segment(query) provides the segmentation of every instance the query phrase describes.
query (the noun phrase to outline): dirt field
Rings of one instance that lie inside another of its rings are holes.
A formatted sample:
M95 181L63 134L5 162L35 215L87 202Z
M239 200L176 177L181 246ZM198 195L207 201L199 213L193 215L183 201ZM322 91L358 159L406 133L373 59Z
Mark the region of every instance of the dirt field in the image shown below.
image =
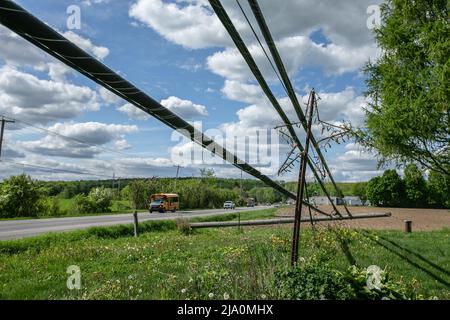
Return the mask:
M350 228L396 230L404 230L404 220L412 220L412 231L421 231L438 230L444 228L450 228L450 210L442 209L423 209L401 208L358 207L349 207L350 212L354 215L361 213L379 213L390 212L393 216L385 218L381 218L361 219L349 221L340 221L339 225L345 226ZM294 212L294 207L281 208L276 215L282 217L289 216L293 216ZM332 206L319 206L320 209L326 212L332 212ZM307 216L309 215L308 211L303 210L302 216ZM345 209L341 206L337 206L341 212L345 212ZM321 224L326 225L328 222L322 222ZM329 222L335 224L337 222Z

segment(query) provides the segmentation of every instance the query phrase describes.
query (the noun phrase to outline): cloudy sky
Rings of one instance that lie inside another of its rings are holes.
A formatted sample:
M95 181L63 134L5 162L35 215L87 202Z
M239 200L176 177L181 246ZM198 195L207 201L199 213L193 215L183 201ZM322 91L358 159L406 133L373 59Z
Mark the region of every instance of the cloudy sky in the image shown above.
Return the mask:
M263 94L227 33L205 0L69 0L22 0L17 3L120 74L170 110L188 120L201 124L203 130L232 132L237 136L251 136L255 130L271 129L280 124L281 120ZM177 170L171 157L175 151L188 150L192 145L174 137L173 130L58 62L0 25L0 115L17 120L15 124L7 124L0 166L0 180L23 171L41 179L77 179L149 176L174 176ZM306 101L309 90L314 87L320 97L319 108L321 119L336 123L348 121L357 126L364 122L364 78L360 70L366 61L380 55L366 22L371 18L369 7L378 4L379 0L286 0L282 1L260 0L260 4L296 91L302 101ZM325 155L337 181L364 181L378 174L376 158L350 141L329 149ZM224 5L280 103L292 121L296 120L292 107L235 1L223 0ZM213 166L218 177L240 177L239 170L230 165ZM74 4L81 10L81 24L79 30L67 22ZM203 164L185 164L180 171L181 176L197 175ZM275 167L259 168L273 178L292 180L296 175L277 176ZM255 29L259 32L246 0L240 0ZM286 148L281 147L279 158L284 160Z

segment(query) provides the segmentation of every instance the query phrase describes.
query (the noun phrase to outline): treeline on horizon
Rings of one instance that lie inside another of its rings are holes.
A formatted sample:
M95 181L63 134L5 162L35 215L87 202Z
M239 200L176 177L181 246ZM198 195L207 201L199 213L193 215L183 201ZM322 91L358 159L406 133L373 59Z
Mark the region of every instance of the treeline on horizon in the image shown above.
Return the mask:
M141 180L148 180L157 181L159 185L167 185L171 191L160 191L163 192L172 192L177 193L176 188L176 184L182 185L204 181L205 177L181 177L177 178L171 177L157 177L153 178L133 178L119 179L89 180L51 181L38 180L47 196L59 196L66 199L71 198L79 194L88 195L93 188L101 187L115 189L120 191L134 181ZM252 189L265 188L273 189L257 179L221 178L214 177L213 186L222 189L240 189L242 184L242 191L246 193ZM360 196L364 198L364 188L367 182L338 182L337 184L344 196ZM308 182L308 196L324 196L325 194L317 182ZM297 182L293 181L286 182L284 181L276 181L289 191L295 193L297 188ZM330 182L326 182L325 186L332 197L338 195ZM275 191L276 200L281 201L287 198L280 193Z

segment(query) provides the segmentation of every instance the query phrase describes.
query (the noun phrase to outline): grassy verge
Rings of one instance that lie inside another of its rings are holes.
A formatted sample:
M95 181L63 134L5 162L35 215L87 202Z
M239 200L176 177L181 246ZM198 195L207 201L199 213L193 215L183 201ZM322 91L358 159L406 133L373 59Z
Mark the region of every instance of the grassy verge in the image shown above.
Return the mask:
M263 227L249 227L240 232L235 228L203 229L187 236L176 230L176 221L159 221L146 224L146 231L137 238L130 237L127 226L96 228L64 234L55 234L29 239L0 242L0 298L5 299L214 299L222 299L225 293L232 299L249 299L278 298L277 291L273 284L275 271L287 269L289 260L291 229L287 226ZM450 265L449 230L407 234L391 231L380 231L364 234L348 230L347 255L342 253L342 248L336 238L335 233L324 230L314 233L309 229L303 229L300 250L302 257L312 256L321 248L330 252L330 261L338 270L345 270L349 265L349 256L361 267L377 265L386 270L395 278L426 298L433 296L449 299ZM70 291L66 286L67 277L66 270L72 264L81 268L82 289ZM268 211L261 215L271 215Z

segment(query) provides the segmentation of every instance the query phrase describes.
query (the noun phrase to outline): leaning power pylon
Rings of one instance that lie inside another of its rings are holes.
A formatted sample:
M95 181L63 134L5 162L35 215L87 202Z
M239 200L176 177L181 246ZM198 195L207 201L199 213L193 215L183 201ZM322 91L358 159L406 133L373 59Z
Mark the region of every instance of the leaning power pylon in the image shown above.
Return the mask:
M294 266L297 263L302 205L307 204L309 209L316 208L302 198L306 187L305 179L306 167L310 168L313 175L333 208L331 216L337 215L341 218L345 218L331 198L323 180L327 177L331 182L338 196L342 200L343 194L337 185L323 155L319 143L324 142L326 147L331 147L331 141L339 142L339 139L344 139L349 132L351 127L345 125L341 126L325 122L320 119L317 107L317 97L315 91L311 91L306 112L303 112L282 60L259 5L257 0L248 0L249 6L257 22L274 62L270 58L242 6L238 0L236 2L261 48L291 101L299 121L291 123L264 78L245 43L219 0L208 0L211 6L225 28L265 94L285 124L277 127L281 137L291 145L291 150L279 170L279 175L293 168L296 162L300 162L299 174L296 201L292 243L291 262ZM322 135L324 130L331 132L328 136L317 141L312 132L312 124L314 120L322 126ZM306 134L305 146L301 143L295 130L296 126L303 129ZM346 217L352 218L352 215L343 200ZM309 157L310 144L312 144L314 153L313 157ZM310 219L313 223L313 219L310 211Z
M210 4L227 31L261 87L283 121L285 125L279 127L280 133L291 145L292 149L279 171L280 174L291 169L296 162L300 162L297 196L230 152L140 90L131 83L41 21L12 1L0 0L0 22L26 40L93 81L174 129L183 129L183 133L193 141L221 157L243 171L262 181L289 198L296 200L291 262L295 264L297 260L302 206L306 206L331 220L337 215L336 220L353 218L345 204L346 217L342 215L332 200L323 180L326 178L330 179L339 197L343 196L334 180L321 151L319 143L324 142L329 145L330 140L336 141L345 135L345 128L320 120L317 107L317 95L313 90L310 94L306 115L302 110L264 18L256 0L248 0L250 6L260 27L278 70L277 72L252 27L253 31L294 106L299 122L291 122L275 97L264 78L252 56L233 24L219 0L209 0ZM305 174L308 166L333 207L334 211L330 214L319 209L303 199L306 187ZM313 121L317 121L331 134L320 140L316 140L311 130ZM305 146L300 141L295 130L296 126L305 130L306 134ZM311 144L316 155L309 156ZM313 220L310 211L310 220ZM322 217L316 220L323 221Z

